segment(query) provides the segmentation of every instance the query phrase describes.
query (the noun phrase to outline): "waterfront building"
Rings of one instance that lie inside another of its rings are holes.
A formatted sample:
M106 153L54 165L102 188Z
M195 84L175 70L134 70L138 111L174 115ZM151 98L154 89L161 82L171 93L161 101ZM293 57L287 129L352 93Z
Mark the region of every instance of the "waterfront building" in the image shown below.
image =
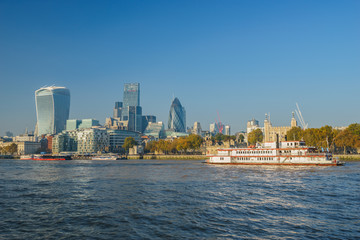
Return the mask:
M77 134L77 153L80 154L87 154L100 152L104 151L108 148L109 144L109 135L106 129L104 128L89 128L87 129L81 129Z
M52 138L52 152L56 154L60 153L61 152L77 152L77 144L78 134L79 130L77 128L76 130L64 131L63 132L56 135Z
M168 129L174 132L181 132L185 133L186 131L186 113L185 109L181 104L178 98L175 98L172 103L170 108L169 115L168 125Z
M230 130L230 126L228 125L226 125L225 128L225 135L229 135L230 137L231 134Z
M66 120L66 129L67 131L71 130L80 129L90 128L95 126L99 126L100 125L98 120L92 119L84 119L80 120L76 119Z
M141 133L139 132L125 130L113 129L108 129L107 132L109 136L109 151L114 152L120 152L122 149L122 147L126 138L129 137L133 137L135 141L139 144L141 143Z
M158 140L165 137L164 130L164 126L163 122L159 121L161 122L153 123L155 122L149 122L147 127L144 132L144 135L147 136L151 136L156 140Z
M295 118L294 113L292 113L291 125L289 126L287 126L273 127L267 114L266 115L264 122L264 142L272 142L277 140L277 134L279 137L279 141L286 141L286 133L293 127L297 127L297 122Z
M64 87L60 87L53 86L41 88L35 91L36 112L37 118L36 131L36 135L40 136L44 134L55 134L65 129L66 121L69 117L70 103L70 91Z
M31 142L26 141L24 142L16 142L18 150L18 155L25 155L39 153L41 148L41 143L39 142L35 142L31 141Z
M35 142L31 141L31 142L26 141L24 142L0 142L0 147L3 148L10 146L10 145L15 144L17 145L17 154L20 155L34 154L39 152L41 147L41 143L39 142Z
M68 152L75 152L79 154L88 154L95 153L99 151L104 151L109 145L109 136L105 128L95 127L84 129L77 129L73 130L65 131L54 136L52 140L52 149L53 153Z

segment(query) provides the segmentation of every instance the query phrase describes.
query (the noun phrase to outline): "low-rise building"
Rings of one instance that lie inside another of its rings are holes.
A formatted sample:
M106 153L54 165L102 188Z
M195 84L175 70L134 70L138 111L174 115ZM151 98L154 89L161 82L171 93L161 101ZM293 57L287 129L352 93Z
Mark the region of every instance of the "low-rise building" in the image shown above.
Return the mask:
M17 148L17 151L18 155L23 155L34 154L39 152L41 148L41 143L39 142L31 142L27 141L25 142L16 142L18 150Z
M106 129L96 128L91 128L87 129L84 129L78 132L77 137L77 154L95 153L103 151L105 151L109 145L109 135Z
M108 129L107 131L109 135L109 150L112 152L118 152L121 150L125 140L128 137L133 137L135 141L139 144L142 142L141 137L141 133L139 132L125 130L113 129Z

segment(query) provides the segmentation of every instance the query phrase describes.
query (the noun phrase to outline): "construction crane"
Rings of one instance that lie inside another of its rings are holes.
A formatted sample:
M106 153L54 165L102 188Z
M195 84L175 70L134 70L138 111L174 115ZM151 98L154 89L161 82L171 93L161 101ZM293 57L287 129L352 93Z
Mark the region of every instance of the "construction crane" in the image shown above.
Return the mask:
M298 118L303 129L304 130L306 130L308 126L308 125L305 121L300 110L298 103L296 103L297 109L295 111Z
M220 118L218 110L217 112L217 116L218 114L219 123L215 117L215 122L217 126L218 130L218 132L222 134L223 132L223 123L222 125Z

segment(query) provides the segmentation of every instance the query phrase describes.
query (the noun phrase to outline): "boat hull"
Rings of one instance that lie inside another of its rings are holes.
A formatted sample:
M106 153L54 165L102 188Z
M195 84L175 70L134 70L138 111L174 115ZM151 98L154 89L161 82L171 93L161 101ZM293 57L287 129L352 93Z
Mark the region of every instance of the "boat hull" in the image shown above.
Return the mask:
M342 163L248 163L250 162L242 163L221 163L211 162L207 161L208 164L219 165L257 165L276 166L280 166L278 165L287 166L340 166L344 164Z

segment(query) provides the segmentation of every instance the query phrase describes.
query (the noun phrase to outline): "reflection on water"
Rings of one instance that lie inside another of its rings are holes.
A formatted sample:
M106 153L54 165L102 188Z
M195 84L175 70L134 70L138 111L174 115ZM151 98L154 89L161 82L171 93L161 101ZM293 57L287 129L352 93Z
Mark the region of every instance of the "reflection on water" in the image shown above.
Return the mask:
M70 239L86 238L111 239L152 239L156 238L187 239L332 239L354 239L360 236L359 220L360 186L360 162L349 163L342 167L236 166L226 166L208 165L198 161L175 161L137 160L115 161L34 161L0 160L0 239L57 238Z

